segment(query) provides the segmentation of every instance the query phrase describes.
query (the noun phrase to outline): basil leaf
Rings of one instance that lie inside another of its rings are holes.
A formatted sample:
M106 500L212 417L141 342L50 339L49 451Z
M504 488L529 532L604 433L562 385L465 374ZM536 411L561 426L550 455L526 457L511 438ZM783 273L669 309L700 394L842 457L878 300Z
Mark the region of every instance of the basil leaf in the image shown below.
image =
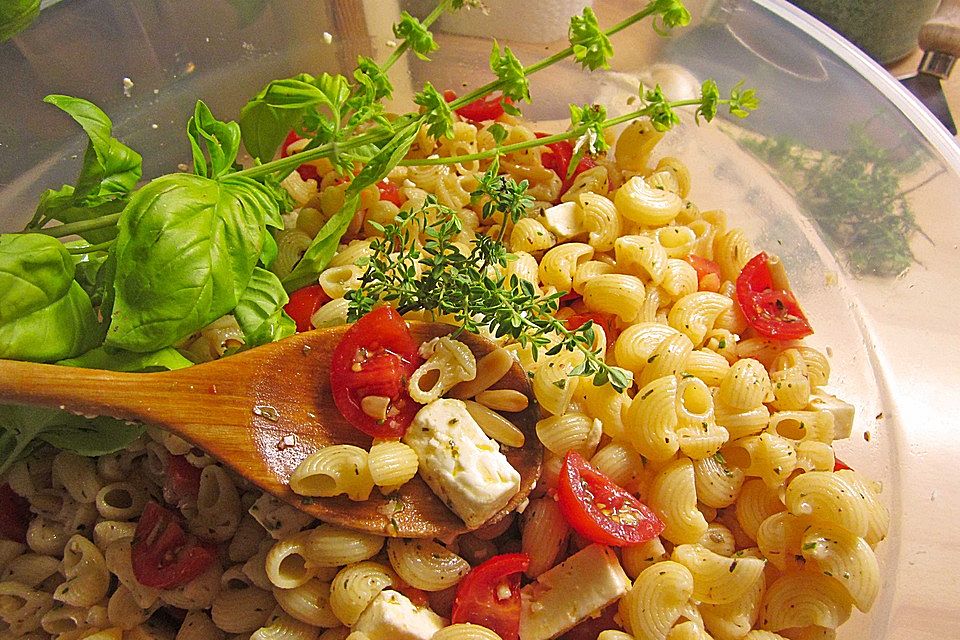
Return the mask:
M327 265L335 254L341 238L346 231L355 214L359 204L359 194L352 194L347 197L341 210L332 216L323 226L291 273L282 279L282 283L286 291L291 292L315 282L318 275Z
M278 340L288 336L295 332L295 326L283 310L284 305L288 302L289 298L280 281L272 272L259 268L255 268L245 291L233 312L238 324L243 332L246 346L252 347Z
M75 265L70 255L58 240L41 234L2 234L0 238L0 358L40 361L50 361L72 356L92 347L97 338L97 319L88 295L74 279Z
M105 345L137 352L155 351L171 345L233 310L245 290L264 245L265 219L277 203L255 182L245 178L229 178L219 181L189 174L173 174L158 178L139 190L133 197L120 218L118 239L114 248L116 257L115 299Z
M135 187L142 175L142 160L139 154L112 137L112 123L107 115L93 103L79 98L56 94L45 96L44 101L58 107L72 117L84 130L90 139L84 156L82 169L75 188L74 200L82 199L87 196L101 196L107 194L125 194Z
M18 317L22 317L49 305L66 295L74 276L74 262L66 249L58 240L42 234L0 234L0 325L7 323Z
M0 474L4 473L12 463L23 457L35 448L39 441L45 441L54 446L71 451L80 455L92 457L115 452L128 446L144 433L143 426L129 424L109 417L100 417L89 419L62 411L30 407L0 405L0 441L13 438L13 446L0 447Z
M225 122L217 120L203 101L197 101L194 114L188 121L187 130L192 152L195 173L201 176L215 178L232 171L237 157L241 135L239 125L234 122ZM204 153L204 146L210 159L209 168Z
M40 13L40 0L4 0L0 5L0 43L5 42L30 26Z
M105 416L89 419L79 416L63 413L62 417L53 425L40 434L39 438L58 448L68 450L83 456L91 457L104 455L118 451L127 447L143 434L145 428L141 425L129 423Z
M79 283L72 280L66 294L51 304L31 313L0 324L0 358L48 362L70 357L92 348L98 340L99 335L97 317L88 296Z
M349 85L343 75L332 76L326 73L317 78L304 73L291 78L272 81L240 111L240 127L245 148L255 158L263 162L272 159L281 143L291 130L297 127L308 112L317 105L324 105L329 109L333 121L338 127L343 106L349 96Z
M66 366L126 372L138 372L164 370L174 370L192 366L193 363L174 349L169 347L152 353L137 353L121 350L112 350L101 346L91 350L75 358L60 361L55 364Z
M374 155L369 159L360 172L349 185L346 191L347 196L354 195L358 196L364 189L384 179L398 162L403 159L409 150L420 129L420 120L415 120L404 127Z

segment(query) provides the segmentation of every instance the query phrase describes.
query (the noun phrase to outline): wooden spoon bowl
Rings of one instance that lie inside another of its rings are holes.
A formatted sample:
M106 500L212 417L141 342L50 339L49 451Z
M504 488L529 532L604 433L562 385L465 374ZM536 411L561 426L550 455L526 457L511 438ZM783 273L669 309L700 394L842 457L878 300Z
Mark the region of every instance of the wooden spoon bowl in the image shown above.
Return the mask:
M292 493L288 484L291 473L302 460L320 448L333 444L352 444L369 450L371 438L348 424L335 406L330 389L330 366L333 350L348 326L311 331L215 361L175 371L152 373L124 373L0 360L0 402L58 408L85 415L103 415L158 426L189 441L265 491L326 522L383 535L418 538L443 537L468 531L466 525L417 476L388 497L375 490L367 501L356 502L345 497L309 498ZM535 432L538 410L525 372L517 363L493 388L518 390L530 399L526 411L506 415L525 435L524 447L502 449L521 477L520 491L490 522L496 522L524 501L539 477L542 448ZM447 324L410 322L412 336L421 343L455 330ZM468 345L478 359L496 347L480 336L464 332L457 339Z

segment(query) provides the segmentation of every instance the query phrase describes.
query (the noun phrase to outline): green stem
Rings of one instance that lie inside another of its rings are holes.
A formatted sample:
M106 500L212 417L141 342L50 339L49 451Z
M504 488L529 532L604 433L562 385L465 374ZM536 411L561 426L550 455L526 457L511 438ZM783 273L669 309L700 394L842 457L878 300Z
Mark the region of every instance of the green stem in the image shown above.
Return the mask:
M67 247L67 251L72 255L79 255L97 252L98 251L104 251L110 248L115 243L115 239L96 244L74 247Z
M478 99L482 98L499 89L503 86L503 81L498 79L488 83L451 102L450 106L451 110L455 110ZM546 58L523 69L524 76L528 76L555 64L574 54L573 46L570 46ZM604 32L607 36L611 36L623 30L656 12L655 8L651 2L646 8L622 21Z
M385 72L391 68L409 48L408 42L404 39L394 50L382 65L382 70ZM446 11L452 0L443 0L426 16L422 22L423 26L428 28Z
M34 232L58 238L89 231L115 226L122 213L116 213L88 220L84 220L55 226L55 227L40 229Z

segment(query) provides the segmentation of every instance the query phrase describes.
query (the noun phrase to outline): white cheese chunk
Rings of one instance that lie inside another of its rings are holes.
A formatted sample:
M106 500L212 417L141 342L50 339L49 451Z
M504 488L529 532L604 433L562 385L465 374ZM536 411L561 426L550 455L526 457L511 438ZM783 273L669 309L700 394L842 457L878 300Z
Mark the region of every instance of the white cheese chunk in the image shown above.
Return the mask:
M561 240L567 240L580 234L584 231L582 221L582 216L579 205L574 202L566 202L548 208L543 211L543 225Z
M602 609L625 594L630 589L630 582L612 549L603 545L593 544L575 554L562 563L540 575L536 581L523 587L521 591L521 612L519 634L520 640L549 640L572 628L582 620L599 615Z
M834 423L834 439L844 439L850 436L854 422L855 412L854 406L822 390L818 389L811 393L809 403L810 409L828 411L833 415Z
M417 607L404 594L387 589L380 592L359 617L352 630L364 633L371 640L430 640L435 633L447 625L448 621L426 608Z
M497 442L487 436L472 417L463 401L452 399L440 399L430 403L420 410L403 438L403 442L415 450L419 460L419 474L439 498L471 528L479 527L504 507L519 490L520 476L500 450Z

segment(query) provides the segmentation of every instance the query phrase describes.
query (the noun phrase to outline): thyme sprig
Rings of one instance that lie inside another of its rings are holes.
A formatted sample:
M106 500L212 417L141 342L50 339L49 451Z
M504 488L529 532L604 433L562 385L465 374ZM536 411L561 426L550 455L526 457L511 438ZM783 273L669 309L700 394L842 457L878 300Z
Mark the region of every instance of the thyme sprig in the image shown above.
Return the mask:
M382 302L392 303L401 313L423 309L457 324L459 329L477 333L488 332L499 338L510 338L529 350L536 360L543 351L552 356L564 350L582 354L583 360L569 375L591 377L596 385L610 384L617 390L625 390L631 383L631 372L607 364L601 354L594 349L596 334L590 321L572 331L555 317L563 291L541 296L529 281L502 275L512 257L502 240L507 221L516 223L532 205L532 198L526 194L527 184L498 173L495 161L479 181L474 197L483 198L482 213L485 219L500 211L505 216L499 236L477 235L467 252L455 240L464 229L454 210L439 204L431 195L420 208L401 212L394 223L383 225L371 223L382 235L371 243L372 255L359 263L366 268L358 288L345 294L349 304L348 319L355 320Z

